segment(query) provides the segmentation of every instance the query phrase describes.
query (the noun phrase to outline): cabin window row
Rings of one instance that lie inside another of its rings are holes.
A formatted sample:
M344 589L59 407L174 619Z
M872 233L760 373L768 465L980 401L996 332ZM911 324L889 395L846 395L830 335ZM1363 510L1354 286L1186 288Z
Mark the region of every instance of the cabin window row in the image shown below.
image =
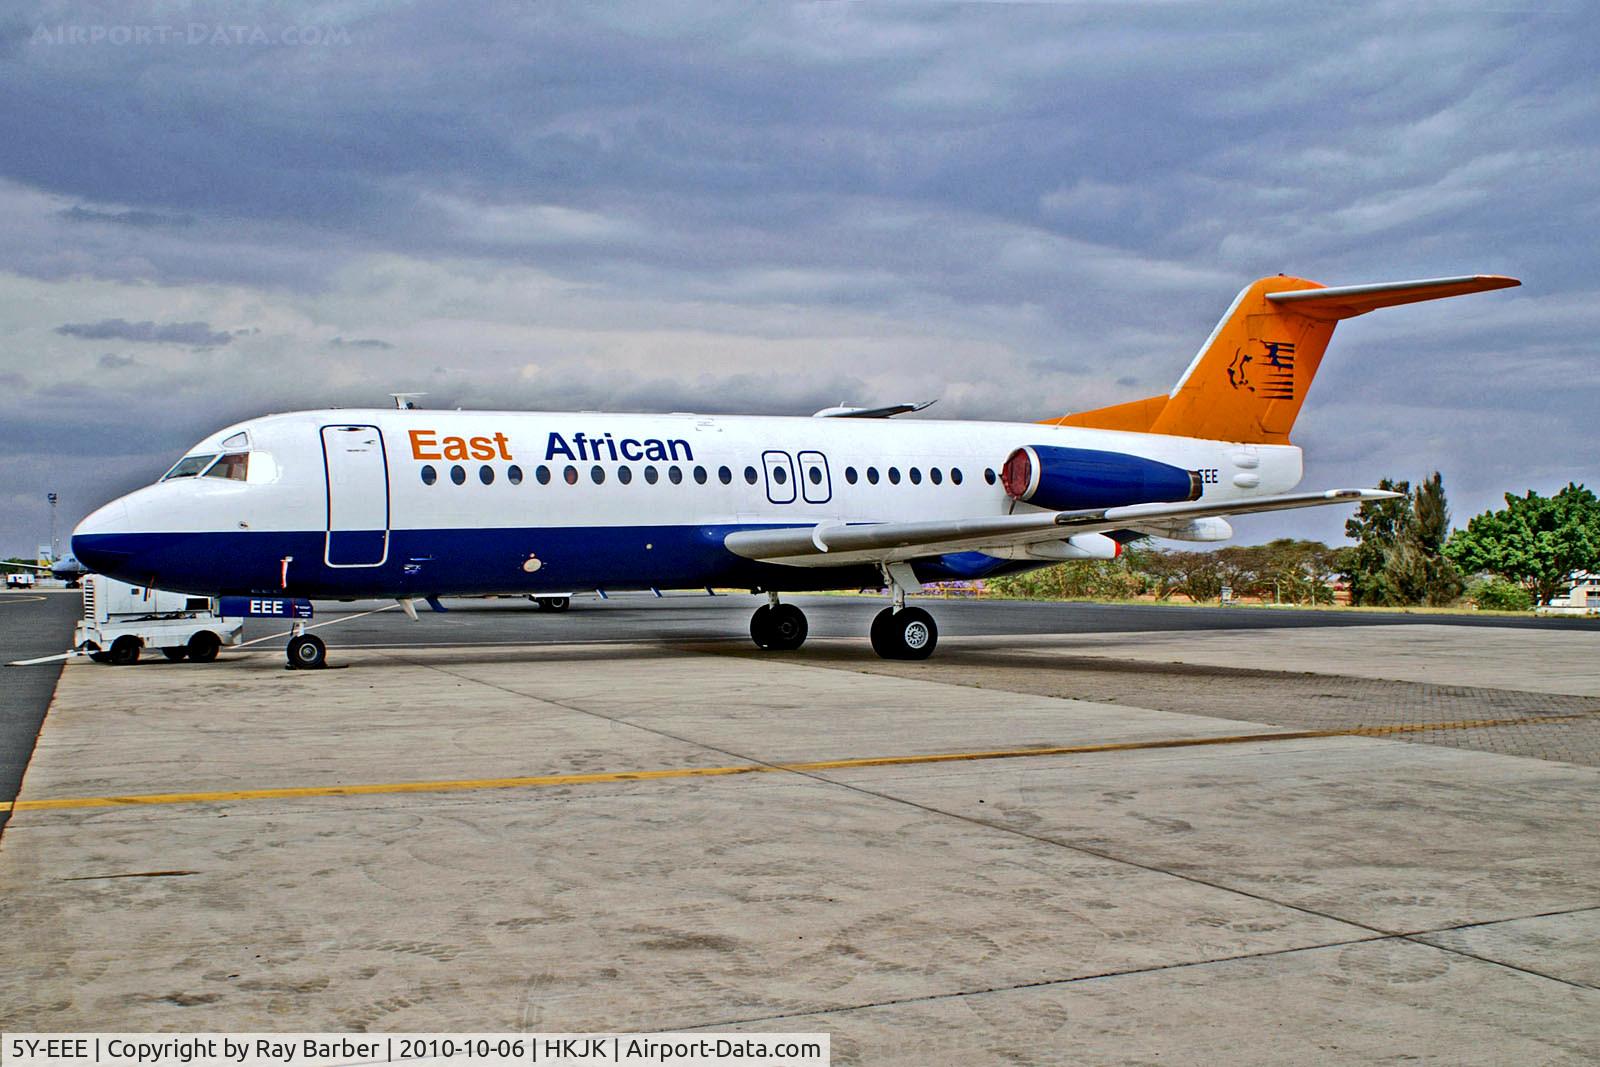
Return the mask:
M549 465L540 465L533 469L534 481L546 486L558 477L568 484L577 484L581 479L579 467L571 464L554 471ZM430 463L420 468L420 478L425 485L435 485L440 479L440 470ZM663 478L663 469L648 464L640 470L644 482L655 485ZM448 468L448 479L456 485L465 484L469 478L467 468L458 464ZM477 478L484 485L492 485L498 476L493 465L485 464L477 468ZM672 484L681 484L686 478L685 469L677 465L665 467L665 478ZM522 484L525 474L520 465L512 464L505 470L505 480L514 485ZM687 473L697 484L706 485L711 476L704 466L695 466ZM606 467L596 464L589 468L589 478L596 484L603 484L608 478ZM615 479L622 484L632 483L634 476L633 468L623 465L615 471ZM717 470L717 477L724 485L732 483L734 476L730 468L723 466ZM752 466L745 471L747 481L754 485L758 475Z
M924 479L924 471L914 465L903 472L896 466L889 466L882 472L875 466L865 467L864 473L853 466L846 466L845 471L845 481L852 486L864 477L868 485L878 485L882 479L893 485L901 484L903 478L913 485L921 485ZM929 467L926 473L926 480L934 485L943 485L947 478L950 485L959 486L964 483L964 474L960 468L952 467L946 470L936 467ZM985 470L985 476L990 485L995 483L995 476L992 470Z
M900 485L903 476L899 467L890 466L881 474L877 467L865 467L865 481L872 486L886 478L889 484ZM927 470L927 480L935 485L943 484L947 477L951 485L960 486L965 477L959 467L949 468L948 475L940 468L934 467ZM541 464L534 469L534 478L540 485L549 485L557 475L550 466ZM440 479L439 469L431 464L424 464L420 470L421 481L426 485L435 485ZM457 464L448 468L448 477L455 485L464 485L468 479L467 467ZM580 469L573 464L559 470L559 475L568 485L576 485L581 479ZM497 476L495 467L486 463L477 469L478 480L485 485L493 485ZM520 465L512 464L504 471L507 483L518 485L524 481L524 472ZM665 467L665 476L672 485L682 484L685 477L684 469L677 465ZM652 464L641 469L643 480L649 484L658 484L663 472ZM712 476L706 467L697 465L689 473L696 484L706 485ZM595 484L603 484L608 476L606 468L598 464L589 468L589 478ZM633 469L626 465L616 468L615 477L620 484L630 484L634 477ZM734 472L727 466L720 466L715 473L721 484L728 485L734 481ZM761 474L755 466L746 466L742 473L745 483L755 486ZM921 484L924 476L920 467L907 468L904 477L913 485ZM863 474L854 466L846 466L844 479L853 486L861 480ZM781 466L771 471L774 481L781 485L788 480L788 471ZM823 476L820 467L810 467L806 473L812 484L820 484ZM986 468L983 475L990 486L996 483L997 476L993 468Z

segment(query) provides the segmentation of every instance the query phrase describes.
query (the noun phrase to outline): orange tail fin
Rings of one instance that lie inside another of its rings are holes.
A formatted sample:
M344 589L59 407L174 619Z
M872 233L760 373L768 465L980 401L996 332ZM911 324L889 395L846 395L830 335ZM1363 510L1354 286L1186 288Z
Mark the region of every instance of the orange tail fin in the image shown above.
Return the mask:
M1050 424L1136 431L1252 443L1285 444L1338 320L1383 307L1520 285L1515 278L1484 275L1329 288L1310 281L1280 275L1257 280L1241 292L1171 393L1044 421Z

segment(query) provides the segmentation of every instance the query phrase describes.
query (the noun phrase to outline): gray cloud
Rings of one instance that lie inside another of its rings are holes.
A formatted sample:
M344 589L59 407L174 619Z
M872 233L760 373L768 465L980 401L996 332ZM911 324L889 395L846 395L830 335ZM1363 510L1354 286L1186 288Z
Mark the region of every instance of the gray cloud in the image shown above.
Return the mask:
M31 20L0 25L8 77L0 124L0 240L15 298L0 341L90 392L14 398L75 426L115 402L141 408L126 435L165 434L146 459L110 459L129 480L233 415L262 409L380 402L386 388L428 389L428 403L804 412L827 404L941 395L940 416L1036 419L1168 388L1240 285L1279 270L1339 284L1486 270L1526 276L1525 290L1387 311L1341 325L1296 434L1307 449L1307 484L1361 483L1441 465L1462 509L1528 483L1555 489L1600 451L1600 426L1576 416L1600 402L1591 363L1600 252L1575 236L1599 227L1600 111L1591 92L1595 10L1492 10L1363 3L1302 12L1238 5L510 5L331 8L352 37L335 55L312 48L85 48L33 45ZM239 356L223 375L173 352L139 370L148 391L111 390L93 355L61 337L223 345ZM1264 521L1336 537L1341 520L1295 516ZM393 381L338 377L372 351ZM1492 429L1509 423L1544 427L1562 447ZM258 20L254 4L218 5L216 19ZM209 322L262 322L262 332L218 331ZM0 455L0 481L29 473ZM114 319L134 305L152 322Z
M102 368L112 370L128 368L137 365L138 361L134 356L106 353L100 356L97 365Z
M112 211L97 210L76 205L59 213L61 218L74 222L97 223L146 228L189 226L195 221L194 216L132 209Z
M178 322L158 324L152 321L132 322L118 318L91 323L67 323L54 328L58 334L86 339L118 339L140 342L178 344L211 347L228 344L234 336L229 332L213 330L210 324L202 321Z

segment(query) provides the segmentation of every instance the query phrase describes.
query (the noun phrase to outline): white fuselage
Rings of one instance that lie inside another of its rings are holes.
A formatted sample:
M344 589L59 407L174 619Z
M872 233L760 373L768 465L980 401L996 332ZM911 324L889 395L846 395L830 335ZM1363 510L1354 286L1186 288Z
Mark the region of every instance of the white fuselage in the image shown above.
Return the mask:
M310 411L259 417L218 431L190 450L190 457L248 455L242 476L174 476L106 505L83 522L72 543L79 560L116 576L172 589L208 593L286 592L305 596L407 596L552 590L746 585L767 588L829 588L863 584L861 567L788 569L741 560L721 544L729 531L834 522L876 523L988 517L1032 509L1010 498L996 476L1010 452L1022 446L1053 446L1123 454L1200 472L1205 500L1242 500L1286 492L1302 477L1300 449L1038 424L875 419L374 409ZM928 580L982 573L983 560L918 564Z

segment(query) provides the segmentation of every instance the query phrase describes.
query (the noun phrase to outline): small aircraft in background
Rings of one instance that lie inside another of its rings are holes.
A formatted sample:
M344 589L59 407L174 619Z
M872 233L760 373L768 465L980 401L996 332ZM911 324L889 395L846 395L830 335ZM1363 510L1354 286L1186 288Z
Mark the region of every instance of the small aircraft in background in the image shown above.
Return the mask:
M447 595L560 595L575 589L633 590L738 587L769 595L750 621L752 639L765 650L796 650L808 635L805 614L779 594L800 590L884 588L891 599L871 624L871 645L884 658L924 659L936 647L937 626L929 613L904 601L925 582L981 578L1072 560L1114 558L1128 541L1146 536L1210 543L1232 536L1228 516L1388 498L1373 488L1292 492L1302 478L1302 453L1288 438L1337 321L1383 307L1516 286L1513 278L1480 275L1332 288L1282 275L1259 279L1240 293L1170 393L1029 423L893 419L914 405L829 409L809 418L394 409L308 411L249 419L204 438L156 482L94 511L74 532L72 550L88 567L127 582L194 594L318 598L396 598L404 604ZM291 667L322 667L326 646L298 625L287 647Z
M34 564L15 562L5 562L2 566L46 573L64 582L67 588L77 588L85 575L91 572L79 562L71 552L60 559L47 564Z

